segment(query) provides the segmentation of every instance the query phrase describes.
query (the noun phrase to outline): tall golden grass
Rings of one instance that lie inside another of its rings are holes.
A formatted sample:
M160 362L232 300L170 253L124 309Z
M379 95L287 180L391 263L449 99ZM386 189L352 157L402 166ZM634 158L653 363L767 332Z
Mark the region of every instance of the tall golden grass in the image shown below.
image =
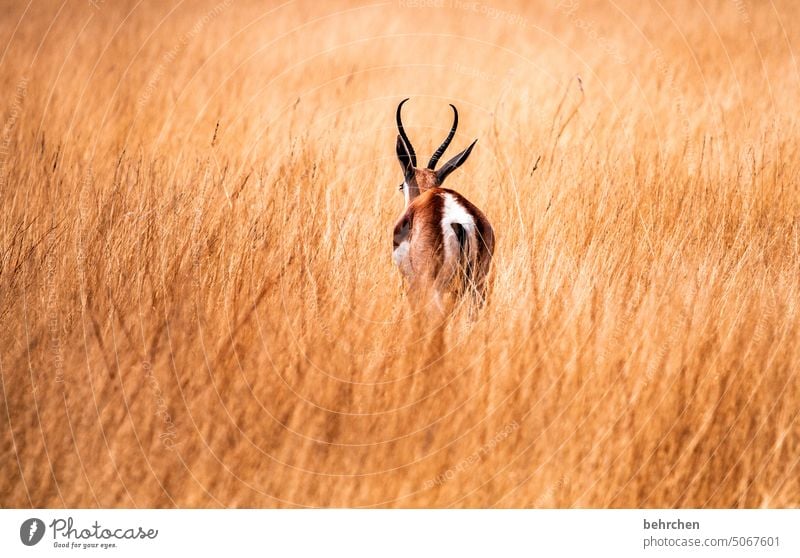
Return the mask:
M426 2L98 2L7 3L0 25L3 128L0 243L0 464L0 505L7 506L199 507L370 506L393 507L779 507L800 505L800 223L798 111L800 18L791 1L638 3L573 0L539 4L449 0ZM490 302L474 322L457 311L442 333L409 311L399 274L391 262L391 229L402 208L392 111L403 97L413 97L403 116L420 157L426 160L450 128L449 102L457 104L462 120L451 154L480 138L470 160L447 181L486 212L498 234Z

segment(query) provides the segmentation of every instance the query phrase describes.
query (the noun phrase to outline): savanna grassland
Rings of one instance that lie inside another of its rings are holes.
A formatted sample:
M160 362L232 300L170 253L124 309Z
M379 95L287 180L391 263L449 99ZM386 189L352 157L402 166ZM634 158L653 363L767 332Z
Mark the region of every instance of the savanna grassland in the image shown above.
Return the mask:
M798 126L800 17L792 2L709 1L416 2L126 2L3 2L0 19L0 378L0 506L221 507L350 506L413 507L780 507L800 505L800 138ZM450 129L452 101L462 117L450 154L480 138L470 158L446 183L482 208L494 225L497 241L489 303L473 322L458 308L442 331L411 311L391 255L391 230L403 207L395 145L394 109L405 96L404 120L420 158L426 161Z

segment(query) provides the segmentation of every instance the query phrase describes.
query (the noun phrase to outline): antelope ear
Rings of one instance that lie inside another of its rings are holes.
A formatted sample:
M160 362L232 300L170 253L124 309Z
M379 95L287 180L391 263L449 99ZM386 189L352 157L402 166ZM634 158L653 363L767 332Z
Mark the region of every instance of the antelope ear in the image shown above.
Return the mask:
M447 176L464 163L470 154L475 144L479 140L475 139L466 149L455 156L446 163L438 170L435 172L440 183L443 183Z
M399 134L397 137L396 150L397 156L405 177L409 177L412 173L414 168L411 155L407 145L403 140Z

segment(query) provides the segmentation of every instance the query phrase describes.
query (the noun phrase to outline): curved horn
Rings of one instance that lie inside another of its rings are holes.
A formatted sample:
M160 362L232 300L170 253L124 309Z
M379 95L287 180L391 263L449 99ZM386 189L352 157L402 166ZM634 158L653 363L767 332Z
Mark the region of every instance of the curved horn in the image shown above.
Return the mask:
M396 120L399 133L406 145L408 149L411 159L411 161L414 167L417 165L416 156L414 149L404 129L401 118L401 109L404 103L408 101L409 97L400 102L397 108L396 116Z
M431 158L427 166L427 169L434 170L439 158L443 155L453 138L457 128L458 122L458 113L456 107L450 103L450 105L454 113L454 121L451 129L447 137Z

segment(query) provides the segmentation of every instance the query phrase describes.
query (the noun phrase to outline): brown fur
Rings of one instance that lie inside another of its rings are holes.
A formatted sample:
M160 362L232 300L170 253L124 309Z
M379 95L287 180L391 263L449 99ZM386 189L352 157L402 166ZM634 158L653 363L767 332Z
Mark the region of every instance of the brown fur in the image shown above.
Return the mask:
M448 292L458 297L467 292L465 278L455 282L457 269L443 270L445 257L443 243L442 221L444 210L444 194L451 194L472 216L476 224L478 242L474 262L469 262L472 272L468 279L477 302L481 304L485 299L488 274L494 249L494 235L492 227L483 213L463 196L453 190L438 187L439 181L434 172L427 169L415 169L415 185L423 192L412 200L394 227L393 236L393 249L397 248L403 240L408 240L410 244L408 255L412 272L407 276L409 293L414 304L434 298L434 306L443 311L443 298Z
M426 168L415 169L415 180L420 191L422 193L433 188L441 187L441 183L438 178L435 172Z
M457 286L460 295L466 294L469 289L477 299L478 304L482 304L485 300L487 288L487 280L494 252L495 239L493 229L483 212L462 195L451 189L440 188L439 191L453 195L461 206L466 208L475 221L476 227L477 244L475 257L475 261L469 263L474 267L471 276L467 278L471 285L466 285L462 283Z

